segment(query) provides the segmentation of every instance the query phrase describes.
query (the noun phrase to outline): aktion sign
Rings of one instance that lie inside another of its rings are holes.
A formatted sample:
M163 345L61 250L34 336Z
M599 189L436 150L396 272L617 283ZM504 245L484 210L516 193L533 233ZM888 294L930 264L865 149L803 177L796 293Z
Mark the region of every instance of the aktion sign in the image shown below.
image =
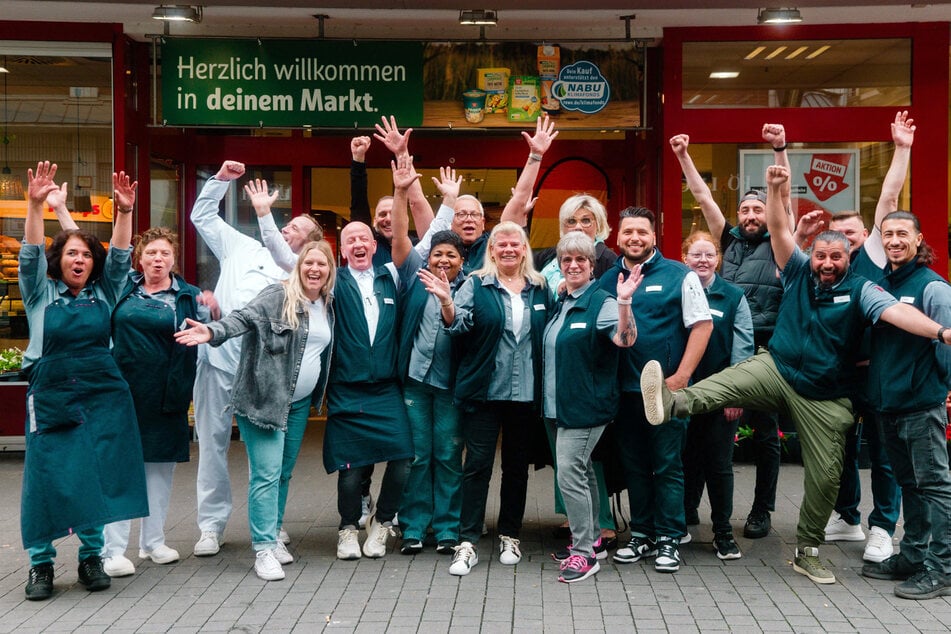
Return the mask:
M414 42L379 42L300 40L215 39L166 39L162 47L162 122L168 125L279 127L367 127L379 122L381 115L394 115L401 127L421 125L423 111L422 44Z

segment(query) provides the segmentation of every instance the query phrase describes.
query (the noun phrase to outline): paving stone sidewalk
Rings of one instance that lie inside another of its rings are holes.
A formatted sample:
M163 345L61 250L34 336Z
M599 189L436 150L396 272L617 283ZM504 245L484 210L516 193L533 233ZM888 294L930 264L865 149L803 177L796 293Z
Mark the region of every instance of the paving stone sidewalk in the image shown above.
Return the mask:
M817 586L791 568L803 468L783 464L772 533L762 540L743 539L742 527L752 494L754 475L753 465L736 464L734 528L744 558L723 563L714 556L706 502L701 508L701 526L691 528L693 542L680 548L684 562L678 574L657 574L649 561L623 566L607 562L593 579L570 585L557 582L558 566L548 554L564 544L550 532L562 520L553 513L551 468L532 473L521 545L524 559L516 567L498 564L494 524L498 495L498 461L490 492L488 515L489 533L479 544L480 562L466 578L448 575L449 558L429 549L411 558L395 551L381 560L336 561L336 477L325 474L321 462L321 425L310 426L291 486L286 521L296 561L285 567L286 580L266 583L254 576L246 513L247 463L242 443L233 442L230 457L236 507L221 555L199 559L190 553L198 534L195 522L195 481L197 446L193 446L192 462L178 465L167 525L168 544L183 553L181 562L164 566L136 560L137 526L133 530L128 556L138 564L135 576L113 580L112 589L91 594L76 582L77 539L70 537L57 543L55 595L46 602L26 602L22 593L29 565L19 539L19 502L23 454L0 454L0 582L0 632L593 632L863 632L951 632L951 596L918 603L893 596L893 583L860 577L863 542L843 542L823 546L820 554L837 576L837 584ZM863 471L863 517L871 505L867 471Z

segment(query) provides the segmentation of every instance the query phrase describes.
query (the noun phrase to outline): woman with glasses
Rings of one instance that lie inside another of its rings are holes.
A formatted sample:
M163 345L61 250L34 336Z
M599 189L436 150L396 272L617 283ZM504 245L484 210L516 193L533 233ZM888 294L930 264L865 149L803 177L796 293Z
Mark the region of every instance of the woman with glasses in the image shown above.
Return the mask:
M743 410L739 408L726 408L720 411L692 416L689 424L683 458L685 485L685 513L687 517L696 516L705 483L710 503L716 555L722 560L739 559L742 555L735 541L730 522L733 506L733 448L738 422ZM754 355L753 326L749 306L741 288L723 280L716 272L720 262L719 250L710 233L698 231L689 235L682 244L682 254L684 263L698 275L705 292L713 319L714 329L704 354L692 377L695 382Z

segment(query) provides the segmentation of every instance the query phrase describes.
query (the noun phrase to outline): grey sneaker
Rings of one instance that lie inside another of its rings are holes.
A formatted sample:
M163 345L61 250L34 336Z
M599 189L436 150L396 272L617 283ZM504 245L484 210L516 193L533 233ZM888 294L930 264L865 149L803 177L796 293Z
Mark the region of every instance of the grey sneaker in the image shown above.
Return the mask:
M794 571L807 577L814 582L818 584L830 584L835 583L835 577L822 563L819 557L819 552L817 547L804 547L797 548L793 565Z
M894 587L894 594L901 598L917 600L929 599L945 595L951 595L951 575L945 575L940 572L926 568Z
M909 561L905 557L902 553L897 553L881 562L872 562L864 564L861 571L862 576L878 579L889 580L896 580L900 581L910 578L923 569L923 564L915 564Z
M640 382L646 418L651 425L659 425L670 421L673 398L672 394L666 385L662 368L658 361L650 360L642 369Z

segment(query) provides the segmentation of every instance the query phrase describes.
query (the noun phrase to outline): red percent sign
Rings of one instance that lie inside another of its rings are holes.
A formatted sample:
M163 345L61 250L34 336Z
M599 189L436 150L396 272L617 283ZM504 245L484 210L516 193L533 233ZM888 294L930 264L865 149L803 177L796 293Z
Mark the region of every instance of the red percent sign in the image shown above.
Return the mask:
M812 155L810 166L810 171L803 175L809 188L818 200L823 202L835 195L843 191L849 187L845 180L852 154L825 153Z

